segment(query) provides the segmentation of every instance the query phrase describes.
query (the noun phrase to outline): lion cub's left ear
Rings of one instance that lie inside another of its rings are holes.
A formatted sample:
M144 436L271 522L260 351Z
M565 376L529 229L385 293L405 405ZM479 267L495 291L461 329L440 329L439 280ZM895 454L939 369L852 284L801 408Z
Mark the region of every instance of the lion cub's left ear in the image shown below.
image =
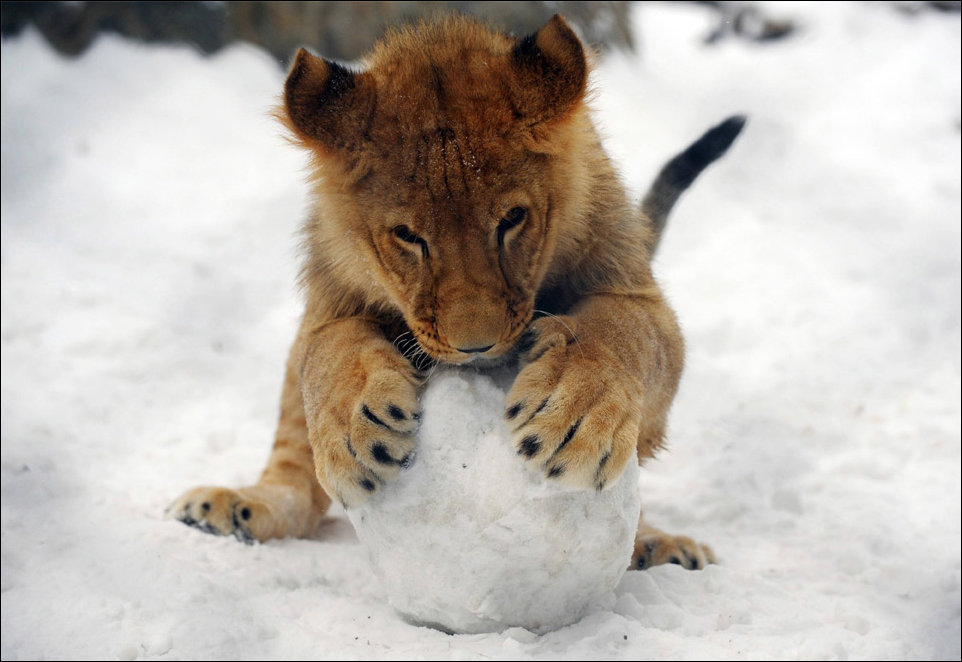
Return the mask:
M542 123L550 123L562 119L583 100L587 85L588 65L581 41L560 15L556 15L537 32L519 41L511 51L511 63L514 74L511 89L514 106L529 126Z
M338 64L315 56L302 48L297 51L285 84L284 102L287 124L302 141L329 153L352 148L362 139L365 128L364 118L370 118L376 99L376 91L373 79L369 73L355 73Z

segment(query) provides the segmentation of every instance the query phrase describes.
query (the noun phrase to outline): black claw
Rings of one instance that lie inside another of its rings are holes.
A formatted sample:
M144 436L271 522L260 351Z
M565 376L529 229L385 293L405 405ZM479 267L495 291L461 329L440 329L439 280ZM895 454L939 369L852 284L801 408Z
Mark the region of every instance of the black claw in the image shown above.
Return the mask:
M412 413L411 418L416 421L420 421L422 417L422 413L420 411Z
M209 523L196 521L190 518L181 521L186 524L203 532L212 535L223 535Z
M413 462L414 457L414 453L412 452L404 456L398 463L401 469L406 469L410 467Z
M579 419L569 428L563 439L561 443L555 451L555 455L566 445L570 442L578 430L582 422L582 419Z
M538 453L541 447L541 443L539 439L536 435L529 435L524 438L521 443L519 448L518 453L526 456L531 457Z
M600 472L604 467L609 460L611 455L611 452L606 452L602 457L599 463L597 471Z
M521 401L516 403L507 409L505 415L508 420L511 420L515 418L523 407L525 402Z
M604 467L609 460L611 455L610 451L604 454L600 460L595 474L596 482L596 489L599 491L603 490L606 484L606 480L601 475Z
M392 419L396 421L401 421L406 420L406 416L403 410L395 405L388 405L388 412Z
M673 555L669 559L669 563L679 565L683 565L681 561L678 557Z
M545 408L548 403L550 396L543 400L537 408L527 417L525 421L514 426L515 431L525 426L529 423ZM524 405L523 402L518 404Z
M370 410L365 403L362 407L362 412L365 417L374 424L387 429L391 429L388 425L381 420Z
M380 442L375 442L370 446L371 454L374 460L382 464L395 464L395 459L390 454L386 446Z
M245 544L249 545L253 545L256 541L256 540L251 533L241 527L236 527L233 532L234 537L239 541Z
M256 540L250 532L242 526L238 518L238 513L234 509L232 516L233 531L229 532L238 540L246 544L253 545ZM251 513L249 507L244 507L241 511L241 516L245 521L250 519ZM214 530L212 526L200 527L209 533L220 534L220 532Z

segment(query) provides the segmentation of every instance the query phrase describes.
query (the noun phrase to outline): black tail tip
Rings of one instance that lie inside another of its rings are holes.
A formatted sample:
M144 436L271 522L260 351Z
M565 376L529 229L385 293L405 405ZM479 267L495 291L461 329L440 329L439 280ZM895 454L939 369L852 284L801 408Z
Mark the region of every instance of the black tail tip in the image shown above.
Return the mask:
M737 134L747 122L748 118L746 114L735 114L725 120L715 128L724 128L733 131Z
M707 160L715 160L727 151L741 132L748 120L747 116L743 114L738 114L730 117L714 127L708 130L698 142L706 152Z

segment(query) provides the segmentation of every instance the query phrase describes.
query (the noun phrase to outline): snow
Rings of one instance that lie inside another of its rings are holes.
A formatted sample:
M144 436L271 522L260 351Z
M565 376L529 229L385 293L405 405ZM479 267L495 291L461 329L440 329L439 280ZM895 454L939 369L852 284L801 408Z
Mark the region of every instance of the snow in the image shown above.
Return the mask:
M515 369L480 374L471 368L440 367L434 370L421 399L424 422L418 432L414 463L366 503L346 512L367 552L391 604L412 623L427 624L454 633L499 632L514 626L542 634L579 621L589 611L612 601L612 593L630 563L640 511L639 468L635 462L605 491L567 489L520 462L502 414Z
M255 480L269 452L286 355L298 318L296 231L307 205L303 156L284 141L269 113L281 89L284 71L255 47L237 46L207 59L184 47L146 47L106 36L79 60L61 59L33 32L2 43L2 509L2 658L14 659L960 659L960 647L960 217L960 14L898 12L888 3L766 3L769 13L797 20L800 30L788 40L760 45L731 39L710 47L701 44L714 14L697 3L644 4L633 15L641 52L606 54L595 71L595 103L610 151L639 196L665 159L729 113L749 114L746 131L723 160L704 173L674 212L654 267L685 328L689 360L670 423L670 447L640 472L643 509L652 524L710 543L722 563L694 573L669 565L624 575L612 599L569 626L542 635L517 627L498 633L452 635L410 624L394 610L343 510L334 509L315 538L246 546L162 519L164 507L181 491L199 484L243 485Z

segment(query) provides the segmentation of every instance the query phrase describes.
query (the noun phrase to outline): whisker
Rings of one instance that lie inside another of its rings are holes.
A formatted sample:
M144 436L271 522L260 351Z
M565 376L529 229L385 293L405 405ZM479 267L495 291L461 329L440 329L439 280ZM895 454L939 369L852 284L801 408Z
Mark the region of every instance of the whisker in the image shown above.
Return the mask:
M409 343L410 341L407 337L412 337L413 339L413 334L409 331L405 331L405 332L397 336L392 343L394 347L403 353L403 349L402 344Z
M426 378L429 377L436 363L432 357L425 351L421 345L414 340L407 349L405 356L420 372L427 372Z

